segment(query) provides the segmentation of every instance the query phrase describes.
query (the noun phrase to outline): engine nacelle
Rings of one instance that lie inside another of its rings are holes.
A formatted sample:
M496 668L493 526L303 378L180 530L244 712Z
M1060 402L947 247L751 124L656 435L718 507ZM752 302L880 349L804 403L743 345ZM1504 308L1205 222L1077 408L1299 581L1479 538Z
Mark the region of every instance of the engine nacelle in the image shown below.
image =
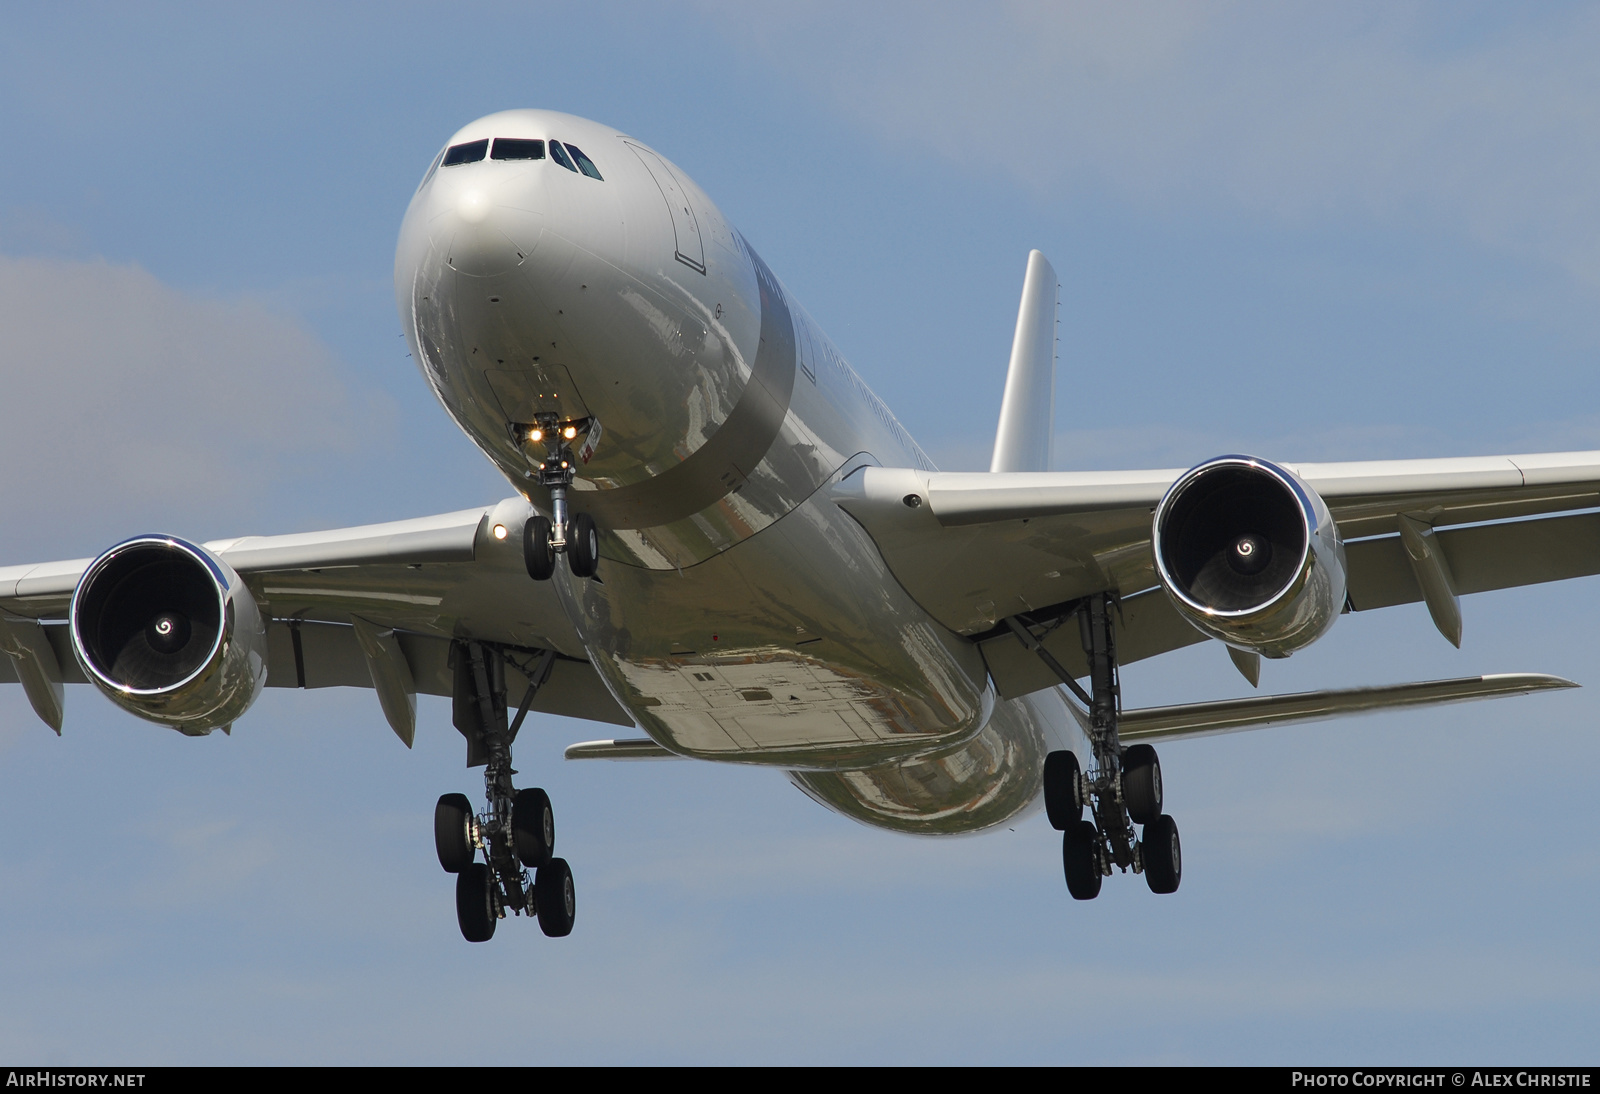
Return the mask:
M78 585L71 604L70 629L73 650L86 675L117 705L143 718L196 737L230 725L250 707L265 684L267 669L266 632L258 606L238 574L208 550L171 537L141 536L113 547L89 565Z
M1324 501L1293 473L1266 461L1246 456L1225 456L1200 464L1184 474L1171 486L1154 512L1153 545L1158 577L1180 613L1201 631L1235 647L1273 657L1285 657L1325 634L1345 605L1346 569L1343 541Z

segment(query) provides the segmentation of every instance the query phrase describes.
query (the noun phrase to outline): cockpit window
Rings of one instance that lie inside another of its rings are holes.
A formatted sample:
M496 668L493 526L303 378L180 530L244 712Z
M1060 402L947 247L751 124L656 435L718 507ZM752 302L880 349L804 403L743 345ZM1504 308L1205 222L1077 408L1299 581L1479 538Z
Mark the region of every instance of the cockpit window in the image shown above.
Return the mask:
M445 152L444 148L434 158L418 187L419 191L428 184L440 166Z
M448 167L484 160L490 141L486 138L453 146L447 150L442 166Z
M603 177L590 159L577 147L568 143L565 147L577 164L582 173L597 180L604 181Z
M551 158L569 171L578 172L559 141L551 140L549 143Z
M536 139L495 138L489 158L497 160L539 160L545 158L545 141Z

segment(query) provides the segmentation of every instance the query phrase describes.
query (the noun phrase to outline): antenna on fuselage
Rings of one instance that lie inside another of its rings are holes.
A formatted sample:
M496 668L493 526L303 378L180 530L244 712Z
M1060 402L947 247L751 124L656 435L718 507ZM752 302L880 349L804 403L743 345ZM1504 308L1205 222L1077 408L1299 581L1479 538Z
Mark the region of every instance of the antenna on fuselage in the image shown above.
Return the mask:
M1050 471L1053 423L1056 341L1059 283L1055 270L1041 252L1033 249L1029 255L991 465L990 472Z

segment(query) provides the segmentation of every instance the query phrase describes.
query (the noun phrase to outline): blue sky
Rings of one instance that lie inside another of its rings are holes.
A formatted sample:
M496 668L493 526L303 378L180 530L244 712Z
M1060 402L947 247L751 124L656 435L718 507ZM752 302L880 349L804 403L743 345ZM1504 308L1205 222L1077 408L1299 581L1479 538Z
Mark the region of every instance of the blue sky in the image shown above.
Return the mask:
M509 106L548 106L607 121L662 149L712 195L942 467L985 466L1027 249L1044 249L1063 278L1057 457L1060 467L1175 466L1238 449L1291 461L1600 447L1594 362L1600 351L1600 16L1582 6L1407 5L696 5L275 5L269 13L176 5L12 7L0 55L0 560L89 556L125 534L155 529L203 538L390 519L493 501L507 491L427 394L401 344L389 277L400 214L432 154L466 120ZM550 789L581 902L575 935L558 943L513 920L485 947L462 943L428 837L432 801L445 790L478 791L442 702L423 699L416 750L399 747L367 692L268 693L231 736L188 741L75 689L58 741L11 688L0 699L0 1056L33 1062L1593 1062L1600 1007L1593 911L1600 892L1597 707L1590 691L1173 744L1163 749L1170 808L1184 830L1185 886L1169 899L1119 877L1090 905L1066 897L1055 838L1039 817L982 837L938 843L879 834L822 811L771 772L689 763L567 765L559 750L594 727L548 718L524 731L518 766ZM1462 651L1438 638L1421 607L1346 618L1316 647L1265 669L1263 689L1288 690L1513 670L1548 671L1595 683L1592 581L1471 598ZM1210 644L1127 670L1131 706L1218 697L1246 688Z

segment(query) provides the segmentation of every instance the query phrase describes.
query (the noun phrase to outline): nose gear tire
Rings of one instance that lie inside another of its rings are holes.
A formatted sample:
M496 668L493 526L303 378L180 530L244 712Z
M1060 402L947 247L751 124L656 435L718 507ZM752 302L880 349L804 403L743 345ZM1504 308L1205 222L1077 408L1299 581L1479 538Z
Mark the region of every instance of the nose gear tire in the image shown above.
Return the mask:
M556 553L552 544L553 526L548 518L536 515L528 520L524 527L524 559L527 572L533 580L542 581L547 580L553 575L556 563Z
M594 521L588 514L581 513L572 518L568 537L567 554L570 569L574 576L586 578L594 575L597 571L599 558L597 528Z

